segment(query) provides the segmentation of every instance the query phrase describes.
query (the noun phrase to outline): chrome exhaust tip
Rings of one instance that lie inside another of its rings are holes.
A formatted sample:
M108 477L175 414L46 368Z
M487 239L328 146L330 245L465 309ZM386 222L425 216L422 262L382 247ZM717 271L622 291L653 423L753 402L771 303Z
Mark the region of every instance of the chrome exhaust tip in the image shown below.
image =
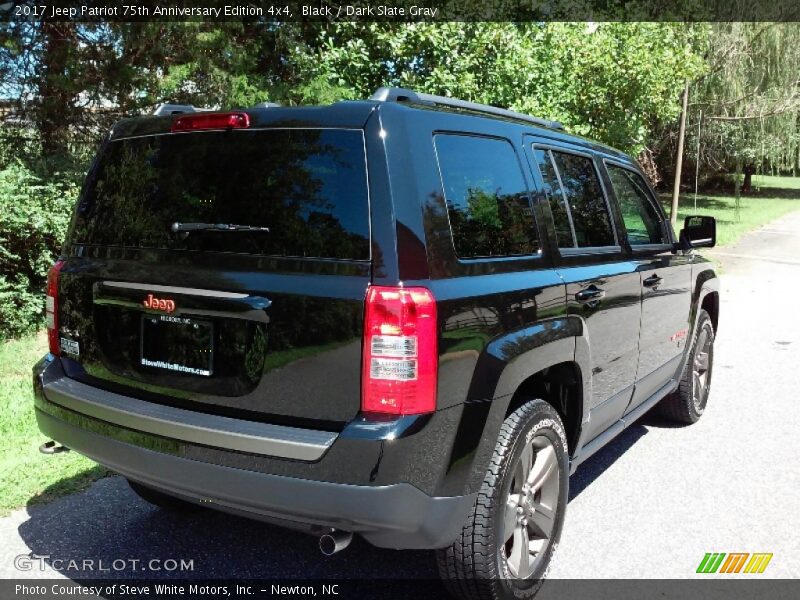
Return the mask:
M64 452L69 452L70 449L52 440L44 443L38 448L40 453L49 455Z
M349 532L337 530L333 530L330 532L322 535L319 539L319 548L323 555L327 556L331 556L336 553L347 548L352 540L353 536L352 532Z

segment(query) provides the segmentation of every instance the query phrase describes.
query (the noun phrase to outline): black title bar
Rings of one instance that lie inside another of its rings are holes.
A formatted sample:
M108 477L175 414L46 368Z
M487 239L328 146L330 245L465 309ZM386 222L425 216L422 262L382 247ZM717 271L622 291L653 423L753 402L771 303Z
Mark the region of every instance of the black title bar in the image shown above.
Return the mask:
M656 21L691 22L728 21L800 21L800 3L796 0L470 0L449 0L441 1L419 0L330 2L265 0L128 0L41 0L0 0L0 21L69 21L99 23L112 21L129 22L149 22L185 21L218 22L252 20L267 22L300 21L312 22L359 21L410 22L485 21Z

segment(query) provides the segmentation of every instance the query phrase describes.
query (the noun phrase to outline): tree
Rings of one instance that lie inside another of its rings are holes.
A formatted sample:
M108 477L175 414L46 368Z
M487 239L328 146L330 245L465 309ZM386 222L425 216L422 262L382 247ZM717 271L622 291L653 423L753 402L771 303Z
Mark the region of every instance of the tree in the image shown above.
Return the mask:
M1 90L17 104L14 113L34 121L44 157L75 150L70 143L94 144L115 119L140 113L165 100L215 107L249 106L266 99L290 104L324 102L369 96L378 86L394 85L511 108L563 122L571 132L587 135L635 153L645 148L653 122L672 119L678 112L677 91L683 81L692 79L703 69L698 49L704 28L668 23L437 23L251 23L27 23L2 25L0 36L14 66L4 73L11 80Z
M338 23L319 27L317 39L311 39L292 57L306 81L323 81L352 98L369 96L378 86L393 85L510 108L563 122L571 132L589 136L637 154L646 146L652 122L673 119L679 112L678 93L684 81L694 79L704 68L699 54L706 28L667 23L606 23L587 26L583 23Z
M691 161L699 161L706 179L719 172L741 173L744 165L752 163L762 172L771 169L786 171L797 169L800 134L797 123L800 102L800 23L715 23L711 28L706 51L708 71L691 83L687 145ZM668 155L675 143L674 129L670 128L663 139L662 155ZM698 119L701 109L703 113L699 140L700 156L696 156Z

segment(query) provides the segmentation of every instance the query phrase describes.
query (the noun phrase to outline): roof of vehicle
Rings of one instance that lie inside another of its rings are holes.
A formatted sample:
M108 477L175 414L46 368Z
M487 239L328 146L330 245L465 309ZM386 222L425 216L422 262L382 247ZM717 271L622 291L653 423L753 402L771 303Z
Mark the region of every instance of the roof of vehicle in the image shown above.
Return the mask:
M453 106L438 106L418 105L410 103L398 103L402 110L427 112L434 111L462 116L467 119L488 119L520 126L527 133L552 140L574 144L595 152L602 153L628 163L634 161L629 155L615 148L578 135L567 133L564 128L550 127L542 124L538 124L532 120L518 118L510 110L507 115L486 113Z
M412 114L418 110L427 112L436 111L462 115L467 118L479 118L518 124L536 134L558 141L568 142L630 162L632 158L621 151L595 141L568 133L560 123L496 107L425 94L421 94L401 88L379 88L369 100L343 101L321 106L284 107L268 103L262 103L254 107L219 112L246 112L250 118L250 128L322 128L329 127L362 129L372 113L387 104L408 109ZM116 139L169 133L174 120L183 115L207 111L187 105L176 105L162 104L156 111L156 116L147 116L125 119L114 125L109 139Z

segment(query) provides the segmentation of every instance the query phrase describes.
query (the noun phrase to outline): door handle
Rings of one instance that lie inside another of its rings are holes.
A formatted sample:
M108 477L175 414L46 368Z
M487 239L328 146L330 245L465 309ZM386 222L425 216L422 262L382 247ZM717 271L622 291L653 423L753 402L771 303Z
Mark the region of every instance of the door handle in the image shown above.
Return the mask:
M654 288L658 286L663 282L663 278L655 274L643 280L643 285L646 287L650 287Z
M605 297L606 291L593 285L579 291L575 295L575 299L581 303L593 303Z

